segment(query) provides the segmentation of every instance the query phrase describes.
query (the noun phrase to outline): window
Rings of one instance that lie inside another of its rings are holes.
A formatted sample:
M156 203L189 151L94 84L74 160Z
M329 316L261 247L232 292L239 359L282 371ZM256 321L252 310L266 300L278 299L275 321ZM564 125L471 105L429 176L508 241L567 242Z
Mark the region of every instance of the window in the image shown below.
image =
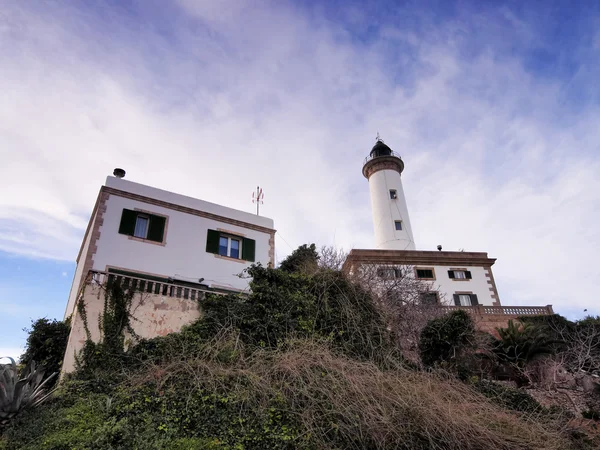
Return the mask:
M134 232L134 237L138 237L144 239L146 239L147 235L149 220L150 219L146 216L138 215L136 219L136 222Z
M225 233L215 230L208 230L207 237L206 251L213 254L227 257L237 259L253 262L255 261L255 241L243 237Z
M395 221L395 230L400 231L402 230L402 221Z
M472 276L470 271L466 270L462 269L464 270L449 270L448 272L449 278L454 279L452 280L464 281L472 279Z
M150 241L164 243L166 224L166 217L128 209L123 209L122 215L118 232L122 234Z
M438 293L436 292L422 292L424 293L420 293L420 303L423 305L428 305L430 306L439 304L438 303Z
M390 198L390 199L395 200L393 199L397 199L397 191L395 189L391 189L389 190Z
M417 268L416 271L416 278L421 279L435 279L434 271L433 268Z
M453 295L455 304L457 306L473 306L478 305L478 302L477 295L470 293L459 293Z
M219 240L219 248L218 255L239 259L240 255L240 238L236 238L227 236L220 235Z

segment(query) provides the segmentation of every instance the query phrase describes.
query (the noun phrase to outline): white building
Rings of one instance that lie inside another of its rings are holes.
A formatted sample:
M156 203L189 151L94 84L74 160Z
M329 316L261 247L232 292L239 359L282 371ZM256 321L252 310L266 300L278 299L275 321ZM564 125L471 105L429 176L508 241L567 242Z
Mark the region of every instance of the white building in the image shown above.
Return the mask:
M489 306L500 306L500 301L492 270L495 259L488 257L487 253L471 252L429 251L416 250L408 209L402 185L401 176L404 169L404 161L379 139L364 162L362 173L368 179L370 192L376 249L355 249L351 251L345 264L346 270L353 271L364 265L374 265L378 267L379 276L389 279L407 272L416 278L424 281L424 285L429 287L431 293L424 292L424 298L447 305L466 306L484 305Z
M237 276L252 263L259 262L265 266L274 264L274 225L271 219L136 183L123 179L124 171L116 168L114 177L109 176L101 188L77 258L77 266L65 314L65 318L74 312L76 301L90 271L133 277L195 288L217 291L242 291L248 288L248 280Z

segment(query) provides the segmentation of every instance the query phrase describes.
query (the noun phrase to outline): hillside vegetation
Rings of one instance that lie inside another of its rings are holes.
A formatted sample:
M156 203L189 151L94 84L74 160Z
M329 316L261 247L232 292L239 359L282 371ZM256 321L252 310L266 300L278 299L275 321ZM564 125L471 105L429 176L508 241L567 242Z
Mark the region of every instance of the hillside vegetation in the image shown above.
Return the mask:
M529 397L467 375L476 346L476 335L467 315L460 312L435 319L423 333L424 364L404 359L400 337L377 297L351 281L339 271L319 267L314 247L303 246L278 270L253 265L247 272L252 279L250 296L207 297L200 302L204 316L178 333L139 342L123 350L130 319L128 312L135 294L110 285L106 290L108 308L102 322L105 340L97 345L88 341L80 357L78 370L64 381L50 399L38 407L24 410L3 432L0 449L432 449L560 449L595 448L591 440L567 426L568 420L562 412L545 409ZM445 336L441 347L435 344L436 336Z

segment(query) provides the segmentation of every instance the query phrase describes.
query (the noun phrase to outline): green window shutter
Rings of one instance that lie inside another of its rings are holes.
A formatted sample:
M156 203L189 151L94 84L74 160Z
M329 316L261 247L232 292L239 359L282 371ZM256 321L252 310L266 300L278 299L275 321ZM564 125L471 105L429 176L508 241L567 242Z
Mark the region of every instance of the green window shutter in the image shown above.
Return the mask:
M166 218L159 216L151 215L149 222L149 227L147 235L147 239L153 241L158 242L162 242L166 223Z
M448 270L448 274L449 278L453 279L455 278L454 276L454 272L450 270L449 272Z
M212 230L208 230L207 238L206 251L210 253L217 254L218 254L219 250L219 241L220 235L218 231Z
M472 275L470 271L465 271L466 279L472 279Z
M477 295L473 294L470 295L471 299L471 305L474 306L479 304L478 301Z
M255 240L245 238L243 239L242 250L242 259L247 261L254 262L255 260Z
M458 294L453 294L454 301L456 306L460 306L461 305L460 301L459 296Z
M137 212L127 209L123 209L121 220L119 228L119 233L122 234L133 236L135 229L136 222L137 216Z

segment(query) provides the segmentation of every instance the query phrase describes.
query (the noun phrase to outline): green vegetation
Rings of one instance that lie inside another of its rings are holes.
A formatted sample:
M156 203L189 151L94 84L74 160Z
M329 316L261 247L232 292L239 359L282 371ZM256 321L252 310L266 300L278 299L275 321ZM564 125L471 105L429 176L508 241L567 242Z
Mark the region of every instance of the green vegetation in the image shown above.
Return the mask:
M19 376L19 371L16 362L11 358L7 357L11 362L8 364L0 364L0 433L4 427L8 426L17 414L28 408L37 406L46 400L49 394L46 393L46 386L58 374L55 373L44 379L44 369L36 366L34 362L29 363L26 367L22 376Z
M421 360L425 366L432 366L443 363L452 364L459 360L465 350L473 348L475 343L475 329L471 317L463 310L453 311L446 315L432 320L423 328L420 338L420 346Z
M497 330L501 338L495 342L493 350L500 361L514 364L521 367L541 356L553 354L553 346L554 342L545 329L530 322L520 323L509 319L507 328L500 328Z
M138 342L125 350L125 335L132 336L130 311L135 292L115 286L106 286L105 312L101 319L102 343L87 343L78 358L78 370L64 381L50 400L17 416L0 439L0 448L40 450L85 449L418 449L581 449L581 439L574 445L560 416L540 415L537 403L523 393L483 382L465 383L452 374L464 369L456 362L475 351L474 328L469 316L460 310L433 320L421 332L421 355L427 371L405 364L385 312L374 296L337 271L317 267L318 256L313 245L302 247L281 264L286 270L253 266L248 270L252 291L249 295L210 296L200 301L203 317L174 334Z
M51 321L46 318L41 318L32 322L31 330L27 330L29 333L24 352L20 359L21 364L26 366L34 362L39 366L43 367L48 374L59 373L66 348L70 330L70 320L60 321L55 320ZM51 383L54 384L58 377L55 377Z

